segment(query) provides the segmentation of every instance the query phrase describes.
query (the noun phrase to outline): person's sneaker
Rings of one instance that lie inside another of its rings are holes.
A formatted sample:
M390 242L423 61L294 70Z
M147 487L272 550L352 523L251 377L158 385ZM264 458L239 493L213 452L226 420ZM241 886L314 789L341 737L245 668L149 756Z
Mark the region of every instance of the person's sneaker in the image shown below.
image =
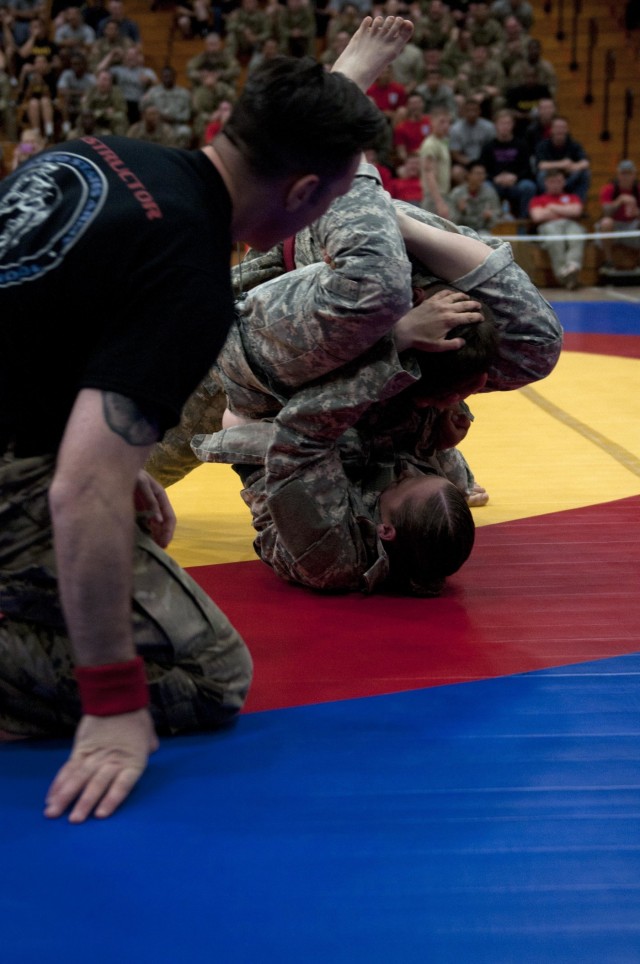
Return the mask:
M572 262L568 262L561 273L561 279L565 287L569 290L575 290L579 285L579 280L580 266Z

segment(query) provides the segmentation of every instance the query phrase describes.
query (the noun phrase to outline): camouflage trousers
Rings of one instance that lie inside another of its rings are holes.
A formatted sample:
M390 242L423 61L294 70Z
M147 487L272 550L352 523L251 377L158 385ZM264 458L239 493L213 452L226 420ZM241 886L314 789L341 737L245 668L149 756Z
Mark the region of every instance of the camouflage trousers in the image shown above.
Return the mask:
M54 467L52 457L16 458L0 455L0 614L0 730L27 736L58 736L72 733L82 713L73 672L74 660L59 601L47 495ZM134 553L133 632L137 652L143 657L149 685L152 715L159 734L216 728L232 720L242 708L252 678L252 661L243 639L203 590L139 528Z

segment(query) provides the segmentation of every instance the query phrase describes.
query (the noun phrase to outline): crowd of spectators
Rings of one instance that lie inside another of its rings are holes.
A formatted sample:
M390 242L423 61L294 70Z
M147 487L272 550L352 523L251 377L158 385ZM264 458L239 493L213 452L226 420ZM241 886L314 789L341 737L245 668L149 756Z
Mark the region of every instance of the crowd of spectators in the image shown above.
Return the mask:
M140 26L127 15L124 0L85 0L81 6L55 0L47 21L43 0L0 0L2 39L0 45L0 121L10 139L52 143L89 130L101 134L115 133L193 149L206 143L224 126L245 75L266 59L282 54L316 57L328 70L366 14L401 14L414 22L414 35L396 61L379 76L368 92L387 119L387 137L371 148L391 194L484 232L508 218L531 222L531 201L545 192L548 172L562 171L565 192L578 197L585 212L591 185L590 161L584 146L571 136L569 119L557 115L557 74L531 30L535 22L534 6L526 0L388 0L381 4L355 0L180 0L173 5L173 31L195 45L182 84L171 65L154 72L146 63ZM38 147L32 144L16 153L18 162ZM13 103L15 128L10 131L9 106Z

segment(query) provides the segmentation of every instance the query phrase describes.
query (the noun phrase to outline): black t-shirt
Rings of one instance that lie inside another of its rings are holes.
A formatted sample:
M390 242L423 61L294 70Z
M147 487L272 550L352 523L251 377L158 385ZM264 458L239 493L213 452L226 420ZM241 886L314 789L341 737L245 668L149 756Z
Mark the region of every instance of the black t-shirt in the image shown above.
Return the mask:
M84 387L117 392L135 401L165 429L178 422L183 404L218 355L234 315L230 276L230 199L224 183L206 155L119 137L87 137L43 151L0 183L0 437L16 440L16 453L26 455L56 451L77 392Z

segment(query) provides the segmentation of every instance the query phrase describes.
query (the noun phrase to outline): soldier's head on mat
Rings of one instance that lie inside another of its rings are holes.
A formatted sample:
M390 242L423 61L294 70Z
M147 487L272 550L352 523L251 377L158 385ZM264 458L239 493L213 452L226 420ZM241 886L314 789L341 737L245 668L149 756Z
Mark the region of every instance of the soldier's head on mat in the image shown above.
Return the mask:
M450 481L438 474L427 474L409 465L392 484L381 493L379 500L380 521L377 533L385 543L390 569L388 587L397 592L425 596L437 595L442 589L446 577L456 572L468 558L473 547L475 535L475 524L464 494Z

